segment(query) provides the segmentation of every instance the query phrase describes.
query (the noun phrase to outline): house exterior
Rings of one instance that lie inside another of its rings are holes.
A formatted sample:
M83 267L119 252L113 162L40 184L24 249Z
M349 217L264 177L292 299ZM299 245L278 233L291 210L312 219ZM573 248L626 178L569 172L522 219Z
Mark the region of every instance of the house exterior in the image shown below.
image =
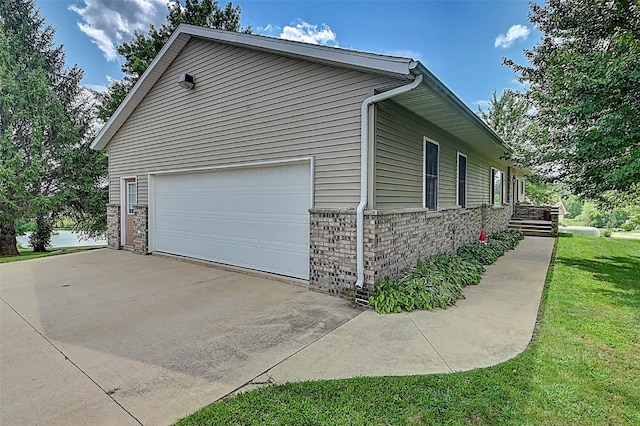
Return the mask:
M441 252L451 252L464 243L477 240L483 226L487 233L506 228L515 203L524 197L524 175L504 158L511 150L471 110L418 61L192 26L181 25L91 145L95 149L106 150L109 157L110 200L107 207L109 248L128 249L141 254L164 252L308 280L311 289L350 296L360 289L366 296L385 275L397 276L421 258Z

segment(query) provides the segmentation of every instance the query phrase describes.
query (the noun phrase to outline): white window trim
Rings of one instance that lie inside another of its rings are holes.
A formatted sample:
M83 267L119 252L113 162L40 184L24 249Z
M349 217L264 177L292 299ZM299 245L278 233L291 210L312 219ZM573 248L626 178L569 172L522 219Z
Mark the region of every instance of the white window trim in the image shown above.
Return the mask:
M467 188L468 186L468 159L467 155L457 150L456 163L456 202L459 207L464 208L468 205L468 200L467 196L468 192ZM465 177L466 175L465 184L465 189L464 187L465 192L464 196L465 202L465 206L461 206L459 203L460 199L459 198L459 187L460 181L459 183L460 171L460 162L459 160L461 156L466 159L465 166L466 164Z
M499 206L504 205L504 196L505 190L504 186L505 178L505 174L503 170L491 166L490 181L490 197L491 205L496 207L494 196L495 191L494 190L494 172L500 172L502 176L501 182L502 180L500 199L501 202Z
M422 169L423 185L422 204L423 208L427 209L426 202L426 170L427 148L427 142L434 144L438 147L437 164L436 194L436 211L439 210L440 180L440 143L423 135L423 159L422 163L423 167Z
M121 216L120 229L121 227L120 245L124 246L126 242L126 218L128 202L127 197L127 180L133 179L138 184L137 176L120 176L120 210ZM138 194L138 188L136 185L136 191Z

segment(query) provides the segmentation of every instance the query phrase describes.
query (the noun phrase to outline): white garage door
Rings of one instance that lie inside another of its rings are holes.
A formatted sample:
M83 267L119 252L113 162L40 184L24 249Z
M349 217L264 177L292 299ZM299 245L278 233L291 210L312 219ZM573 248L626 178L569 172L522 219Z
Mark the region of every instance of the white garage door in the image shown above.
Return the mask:
M308 210L311 205L311 179L309 162L292 164L219 170L215 171L154 176L150 230L152 234L152 250L207 260L295 277L307 279L309 267L309 219Z

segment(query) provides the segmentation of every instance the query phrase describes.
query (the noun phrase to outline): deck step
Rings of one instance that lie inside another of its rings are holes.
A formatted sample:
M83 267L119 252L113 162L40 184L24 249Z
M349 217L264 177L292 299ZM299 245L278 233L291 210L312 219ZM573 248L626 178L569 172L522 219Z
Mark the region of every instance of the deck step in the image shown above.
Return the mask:
M524 234L528 236L533 236L554 237L553 226L552 221L526 220L513 219L509 222L508 229L515 229L523 231Z

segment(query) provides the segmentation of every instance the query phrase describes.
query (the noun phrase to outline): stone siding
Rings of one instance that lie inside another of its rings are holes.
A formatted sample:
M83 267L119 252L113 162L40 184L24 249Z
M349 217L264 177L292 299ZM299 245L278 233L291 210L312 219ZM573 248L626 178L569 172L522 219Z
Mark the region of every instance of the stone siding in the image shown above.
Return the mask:
M376 284L386 276L396 278L415 265L417 261L441 253L453 253L462 245L478 240L484 220L486 235L507 228L510 217L510 208L488 206L483 208L445 210L436 212L418 209L379 211L365 211L364 230L365 294L371 292ZM356 253L356 210L310 210L310 287L315 290L352 297L357 276Z
M133 250L135 253L144 255L148 254L148 206L139 204L134 206L134 243Z
M117 250L121 248L121 214L120 205L116 204L107 204L107 244L108 248L115 249Z

